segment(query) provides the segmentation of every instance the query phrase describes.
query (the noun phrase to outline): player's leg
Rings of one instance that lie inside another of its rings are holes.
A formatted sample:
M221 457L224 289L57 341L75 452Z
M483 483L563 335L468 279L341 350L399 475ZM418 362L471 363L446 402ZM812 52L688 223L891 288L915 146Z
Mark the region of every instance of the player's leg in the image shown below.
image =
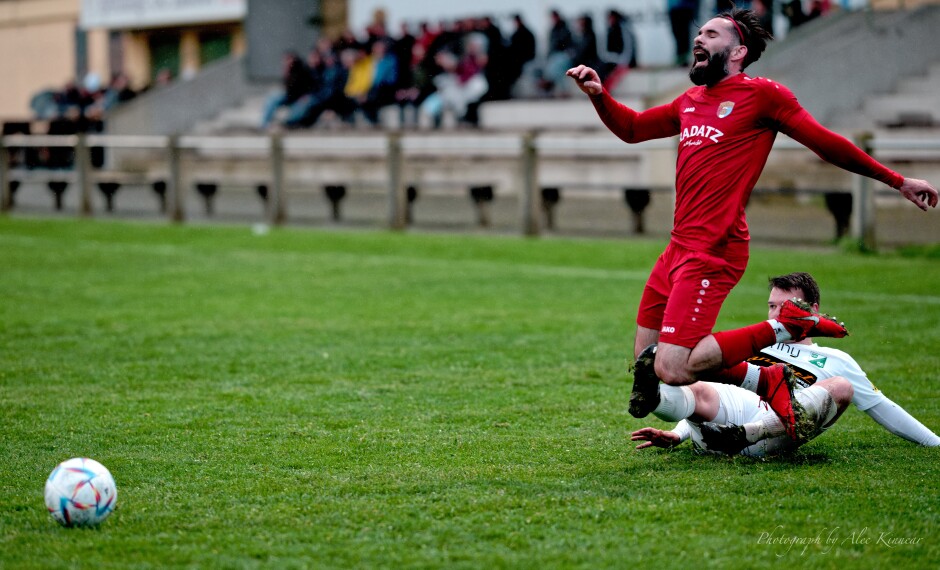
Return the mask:
M736 373L746 372L740 365L744 360L777 343L798 340L811 336L843 337L847 334L843 325L813 311L808 307L802 307L796 300L789 300L784 305L784 309L778 319L772 319L741 328L709 334L690 349L680 346L667 346L665 339L661 342L656 358L659 364L655 369L665 383L682 385L699 380L721 380L712 376L718 371L738 366Z
M673 386L657 383L653 386L653 391L646 400L647 408L638 409L637 404L631 396L630 413L636 417L644 417L651 413L658 418L665 421L680 421L688 418L694 421L711 421L715 419L719 409L719 395L713 384L701 382L685 386Z
M739 281L745 270L747 262L747 253L745 248L726 259L699 252L686 252L679 267L673 272L672 288L664 311L655 366L656 375L664 382L671 385L686 385L698 380L703 373L720 367L722 362L720 348L711 334L724 301L732 289Z
M649 346L658 343L659 337L659 330L645 327L637 325L634 347L634 358L637 358L644 349Z
M834 424L851 402L853 391L851 383L843 377L833 377L821 381L810 387L796 392L795 399L799 402L801 410L797 426L796 438L787 437L787 427L778 415L769 413L757 420L740 425L705 423L701 426L702 436L709 448L735 453L754 444L762 443L761 448L767 454L778 453L802 444L816 437Z

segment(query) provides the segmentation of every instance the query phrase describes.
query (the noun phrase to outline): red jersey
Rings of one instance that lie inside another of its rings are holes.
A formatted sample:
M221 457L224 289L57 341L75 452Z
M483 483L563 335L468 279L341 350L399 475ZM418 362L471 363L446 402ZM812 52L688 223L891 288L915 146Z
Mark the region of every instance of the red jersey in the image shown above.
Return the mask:
M824 128L802 107L789 89L766 78L752 78L741 72L711 87L697 86L689 89L671 103L639 113L617 102L606 92L591 98L603 122L616 136L629 143L679 135L676 180L676 200L672 241L685 248L721 256L727 251L745 252L749 234L745 216L745 206L766 162L777 132L783 132L814 151L822 158L847 170L874 178L896 188L903 184L903 177L877 162L845 138Z

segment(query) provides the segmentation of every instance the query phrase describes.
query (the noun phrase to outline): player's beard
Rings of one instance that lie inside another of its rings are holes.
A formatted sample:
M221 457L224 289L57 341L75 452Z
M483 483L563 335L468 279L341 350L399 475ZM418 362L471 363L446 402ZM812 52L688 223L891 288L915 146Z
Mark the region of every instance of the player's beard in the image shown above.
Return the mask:
M707 65L703 66L697 66L693 61L693 65L689 72L689 76L692 82L696 85L705 85L709 87L716 85L722 80L730 74L727 68L728 59L730 55L730 46L724 50L714 54L710 54L707 61Z

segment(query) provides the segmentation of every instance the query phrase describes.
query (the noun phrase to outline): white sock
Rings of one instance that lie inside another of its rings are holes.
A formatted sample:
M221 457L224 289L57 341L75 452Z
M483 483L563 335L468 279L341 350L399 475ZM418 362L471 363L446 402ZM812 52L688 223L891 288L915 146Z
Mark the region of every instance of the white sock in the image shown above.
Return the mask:
M779 323L776 319L769 319L767 322L771 325L775 333L776 337L776 342L786 342L792 340L792 336L783 325Z
M741 388L756 393L759 381L761 367L749 363L747 369L746 375L741 384Z
M786 434L786 429L780 418L775 415L761 421L744 424L746 437L749 442L754 443L763 439L780 436Z
M695 398L691 389L686 386L673 386L661 383L659 386L660 402L653 412L656 417L665 421L679 421L687 418L692 415L695 409Z

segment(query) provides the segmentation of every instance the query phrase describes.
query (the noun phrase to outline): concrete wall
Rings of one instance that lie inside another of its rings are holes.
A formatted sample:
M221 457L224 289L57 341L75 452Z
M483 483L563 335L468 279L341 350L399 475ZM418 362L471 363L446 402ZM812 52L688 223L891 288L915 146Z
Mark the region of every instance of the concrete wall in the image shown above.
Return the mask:
M175 82L168 86L157 88L115 109L107 121L107 132L113 134L169 135L185 132L196 122L210 118L222 110L236 104L245 98L259 92L257 87L248 83L242 58L232 57L207 66L192 79Z

